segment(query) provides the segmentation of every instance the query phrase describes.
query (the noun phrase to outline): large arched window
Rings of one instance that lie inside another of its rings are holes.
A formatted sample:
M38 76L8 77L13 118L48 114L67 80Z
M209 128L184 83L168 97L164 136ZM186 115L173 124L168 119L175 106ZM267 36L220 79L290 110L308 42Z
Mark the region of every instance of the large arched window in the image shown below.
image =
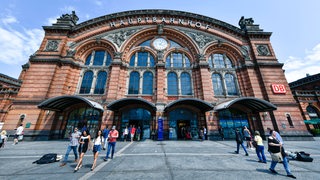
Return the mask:
M89 94L90 92L91 87L93 79L93 73L92 71L89 71L85 72L85 73L83 77L81 86L80 90L80 94Z
M105 51L95 51L94 55L94 59L93 64L95 66L99 66L103 65L103 63L105 55Z
M153 76L152 72L148 71L144 73L143 76L143 90L142 94L153 94Z
M228 55L222 54L213 54L209 57L208 61L210 68L232 68L233 66L232 62L231 61L227 56Z
M107 73L103 71L102 71L98 73L98 75L94 91L94 94L104 94L106 81L107 79Z
M235 82L235 79L233 75L228 73L225 75L225 79L227 91L227 95L237 95L237 90Z
M153 67L155 66L154 57L148 52L136 52L135 54L131 56L129 65L132 67Z
M173 52L169 54L166 59L166 68L175 68L190 67L190 61L187 56L183 53L179 53Z
M139 90L140 78L140 74L138 72L134 71L130 73L129 87L128 94L139 94Z
M181 94L184 95L192 95L191 77L190 77L189 73L184 72L182 73L181 74Z
M85 63L86 66L109 66L111 64L112 58L110 54L107 51L103 50L94 50L96 51L92 51L87 57Z
M173 72L169 72L171 73L168 73L167 78L168 83L167 81L168 96L169 95L178 95L178 81L177 74Z
M213 74L212 75L212 81L214 93L214 95L223 95L223 88L222 79L220 74L215 73Z

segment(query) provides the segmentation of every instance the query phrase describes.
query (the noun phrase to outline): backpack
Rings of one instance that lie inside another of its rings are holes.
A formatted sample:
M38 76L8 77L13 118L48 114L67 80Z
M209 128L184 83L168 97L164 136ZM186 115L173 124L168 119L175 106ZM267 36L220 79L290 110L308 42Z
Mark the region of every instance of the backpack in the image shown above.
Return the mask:
M297 156L296 159L300 161L308 162L312 162L313 160L314 159L309 156L311 155L302 151L299 152L296 152Z
M40 164L45 164L52 163L57 161L57 154L55 153L51 153L43 155L40 159L33 162L33 163Z

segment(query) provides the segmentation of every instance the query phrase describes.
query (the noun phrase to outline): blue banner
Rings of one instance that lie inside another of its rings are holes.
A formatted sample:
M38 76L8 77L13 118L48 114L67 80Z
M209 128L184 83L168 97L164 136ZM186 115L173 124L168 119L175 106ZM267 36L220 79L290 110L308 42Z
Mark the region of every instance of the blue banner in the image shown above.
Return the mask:
M163 120L160 116L158 119L158 140L161 141L163 140Z

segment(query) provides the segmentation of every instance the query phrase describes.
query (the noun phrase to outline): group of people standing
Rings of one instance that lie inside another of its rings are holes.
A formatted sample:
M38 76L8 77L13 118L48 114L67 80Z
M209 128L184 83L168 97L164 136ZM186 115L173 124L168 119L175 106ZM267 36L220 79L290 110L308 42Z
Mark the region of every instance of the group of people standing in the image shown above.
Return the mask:
M115 149L116 141L119 136L119 134L114 125L110 131L107 126L102 132L102 130L98 130L94 139L92 141L92 139L88 130L83 130L82 132L78 131L78 128L74 128L74 131L70 134L69 138L70 140L63 162L59 165L61 166L65 166L68 160L69 153L70 153L72 149L75 157L75 161L77 164L74 170L74 172L78 171L82 166L83 162L83 158L85 154L88 150L92 150L94 159L92 164L91 171L93 171L96 166L96 162L100 151L103 149L105 150L108 143L108 149L106 155L107 156L103 159L106 161L110 158L110 151L111 153L111 158L112 160L114 155Z
M141 129L139 125L136 129L135 125L131 125L130 124L129 129L127 125L123 131L123 139L126 143L127 139L130 139L131 142L135 140L140 141L141 137Z
M269 131L268 144L268 151L270 154L272 159L271 160L271 164L269 169L272 173L277 174L277 171L275 171L275 168L278 162L284 163L283 164L283 165L287 174L287 176L295 179L296 177L291 173L285 151L283 146L284 144L282 139L279 133L269 128L266 129ZM251 136L251 133L249 129L245 126L243 127L243 131L242 135L238 129L237 128L235 132L237 145L237 149L234 153L239 154L239 148L241 144L241 146L245 152L245 156L250 156L249 155L243 141L244 139L247 143L247 148L254 149L255 146L255 150L260 163L267 163L266 157L264 151L264 146L263 141L260 135L259 131L255 131L253 136Z

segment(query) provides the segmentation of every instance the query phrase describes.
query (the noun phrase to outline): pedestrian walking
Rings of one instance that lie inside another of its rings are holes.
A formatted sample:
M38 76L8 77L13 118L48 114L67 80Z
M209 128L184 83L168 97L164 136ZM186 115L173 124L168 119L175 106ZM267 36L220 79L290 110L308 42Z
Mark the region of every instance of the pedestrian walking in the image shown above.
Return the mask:
M0 136L0 148L4 148L5 144L7 140L7 134L6 130L2 130Z
M108 139L109 139L108 145L108 149L106 154L106 158L105 156L104 161L107 161L110 157L109 158L110 152L111 151L111 158L112 160L114 155L115 149L116 141L119 135L118 131L116 130L116 126L112 126L112 128L110 132L109 133ZM111 147L112 148L112 152L111 149Z
M223 128L219 125L218 129L221 139L224 140L224 135Z
M69 138L70 142L69 142L65 156L63 161L60 165L61 167L66 165L68 159L69 153L70 153L72 149L75 157L75 162L78 162L78 155L77 148L79 144L79 139L81 135L81 132L78 131L78 128L74 128L74 131L71 133L70 134Z
M91 169L92 172L96 166L96 162L100 151L101 151L102 139L103 139L102 132L100 129L99 132L98 130L95 138L93 141L93 153L94 159Z
M23 124L19 124L21 125L16 129L15 128L16 131L14 137L14 141L13 145L14 145L18 144L19 140L22 140L23 138L23 133L24 127L23 129Z
M140 125L136 130L136 137L137 141L140 141L141 134L141 130Z
M131 133L130 131L131 137L131 143L133 141L136 130L135 126L133 125L131 129Z
M89 148L90 151L91 147L89 145L91 142L91 138L89 132L90 131L84 130L82 133L82 134L79 140L79 145L80 143L78 150L80 155L78 163L74 170L74 172L78 171L82 166L84 154L86 153Z
M249 155L247 151L245 146L243 144L243 138L239 130L237 129L236 128L235 135L236 135L237 149L235 152L237 154L239 154L239 150L240 144L241 146L244 150L245 151L245 155L247 156Z
M252 142L251 144L252 138L251 133L249 129L245 126L243 128L243 132L245 139L247 143L247 148L253 149Z
M264 146L263 141L260 135L259 131L255 131L254 141L255 141L257 145L256 148L256 153L259 160L258 162L263 163L267 163L266 160L265 154L264 151Z
M109 128L110 127L106 126L102 133L104 141L103 139L104 146L103 144L103 150L106 150L107 145L107 141L109 132Z
M271 131L271 136L268 137L268 151L270 152L272 159L271 164L269 169L272 173L277 174L278 174L276 170L275 172L275 168L278 162L279 162L282 160L284 168L287 174L287 176L296 179L296 177L291 173L288 162L286 157L281 149L282 148L282 144L277 140L276 135L276 131Z
M129 131L127 126L126 126L123 132L124 143L125 142L126 142L128 137Z

